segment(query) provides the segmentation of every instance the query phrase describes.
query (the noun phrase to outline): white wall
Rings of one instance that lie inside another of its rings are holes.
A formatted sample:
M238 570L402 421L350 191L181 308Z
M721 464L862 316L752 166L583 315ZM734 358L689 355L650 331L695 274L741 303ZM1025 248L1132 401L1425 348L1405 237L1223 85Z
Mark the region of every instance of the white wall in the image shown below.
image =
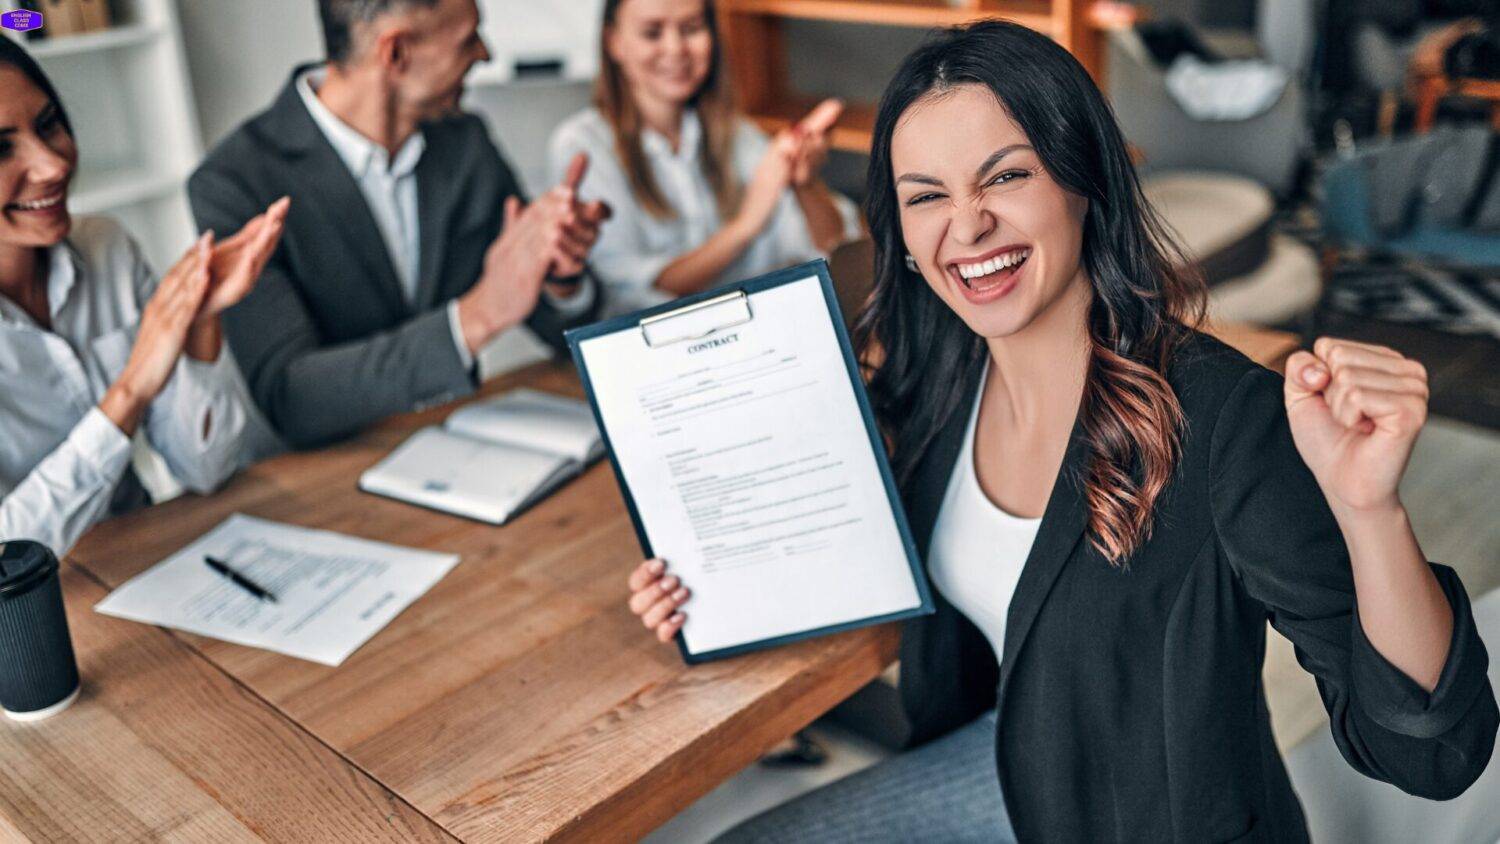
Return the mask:
M321 34L313 0L178 0L188 63L206 147L211 147L246 118L268 106L296 64L317 59L321 54Z

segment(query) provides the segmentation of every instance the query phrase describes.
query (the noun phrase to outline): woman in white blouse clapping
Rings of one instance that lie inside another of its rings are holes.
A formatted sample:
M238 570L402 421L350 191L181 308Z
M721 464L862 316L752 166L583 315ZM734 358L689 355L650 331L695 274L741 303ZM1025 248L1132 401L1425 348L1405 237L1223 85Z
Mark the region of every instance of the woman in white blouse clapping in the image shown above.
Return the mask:
M828 254L842 242L860 237L861 225L854 204L829 190L817 174L827 154L827 134L842 110L836 101L825 102L795 124L769 139L733 108L711 1L705 0L605 0L600 69L594 106L566 120L552 136L548 155L553 177L560 177L577 152L587 153L592 166L579 189L583 198L608 202L615 216L603 227L590 257L591 270L607 287L610 313L632 310Z
M223 347L218 315L249 292L281 234L288 202L278 202L231 238L214 243L212 233L201 239L157 282L131 238L113 220L70 216L65 202L79 156L70 124L51 83L23 48L4 38L0 43L0 134L0 425L0 542L32 538L64 554L90 526L103 517L147 503L146 493L130 469L131 440L139 428L184 486L202 493L222 482L235 469L246 415L236 396L233 365Z

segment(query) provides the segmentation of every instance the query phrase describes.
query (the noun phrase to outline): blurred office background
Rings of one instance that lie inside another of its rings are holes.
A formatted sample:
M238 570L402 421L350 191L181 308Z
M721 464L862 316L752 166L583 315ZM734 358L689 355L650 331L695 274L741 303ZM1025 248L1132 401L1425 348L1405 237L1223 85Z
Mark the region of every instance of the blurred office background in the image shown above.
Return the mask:
M1127 7L1098 3L1098 15L1112 20L1096 61L1098 73L1138 157L1149 194L1188 246L1210 283L1214 318L1292 329L1307 338L1327 332L1397 347L1429 367L1433 418L1418 447L1404 493L1424 544L1435 558L1458 568L1476 600L1487 593L1490 630L1500 629L1500 530L1492 511L1500 492L1500 177L1500 38L1484 34L1500 15L1493 0L1154 0ZM158 264L187 244L192 228L180 186L203 152L271 101L295 65L319 58L321 43L314 0L112 0L107 26L57 34L31 44L74 112L90 116L79 129L87 163L74 198L76 210L114 213L144 242ZM1500 841L1500 776L1494 768L1459 802L1439 805L1404 797L1343 767L1328 738L1315 689L1282 640L1272 634L1265 677L1276 727L1317 838L1354 841ZM483 115L531 191L541 190L546 138L564 117L589 104L601 0L480 0L494 62L471 75L467 106ZM751 105L768 118L814 95L872 103L900 57L922 39L924 8L936 19L953 14L944 0L871 3L870 20L796 15L777 21L784 50L766 53L788 86ZM661 841L695 841L787 796L884 756L881 688L858 703L813 729L830 757L823 765L753 768L693 806L654 837ZM862 197L865 160L855 125L830 163L829 182L856 199ZM517 332L498 341L482 358L487 374L541 358L542 347Z

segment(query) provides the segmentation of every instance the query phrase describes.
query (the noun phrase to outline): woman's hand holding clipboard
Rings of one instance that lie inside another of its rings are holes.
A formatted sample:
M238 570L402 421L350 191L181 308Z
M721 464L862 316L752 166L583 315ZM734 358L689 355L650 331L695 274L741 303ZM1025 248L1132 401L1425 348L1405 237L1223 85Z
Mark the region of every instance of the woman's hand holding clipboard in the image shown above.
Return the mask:
M574 331L566 334L647 561L630 574L631 608L662 640L676 638L685 661L698 662L853 628L928 614L933 605L823 261L815 261ZM681 610L692 599L691 618Z

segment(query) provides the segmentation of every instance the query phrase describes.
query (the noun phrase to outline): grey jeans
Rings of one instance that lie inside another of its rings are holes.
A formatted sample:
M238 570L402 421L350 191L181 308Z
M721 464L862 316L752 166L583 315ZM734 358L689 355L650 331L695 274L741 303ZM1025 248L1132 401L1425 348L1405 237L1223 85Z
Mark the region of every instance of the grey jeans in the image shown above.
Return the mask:
M715 844L744 844L752 842L816 842L820 844L929 841L934 842L1002 842L1012 844L1015 840L998 785L994 748L996 717L992 711L950 734L806 794L744 822L717 839Z

